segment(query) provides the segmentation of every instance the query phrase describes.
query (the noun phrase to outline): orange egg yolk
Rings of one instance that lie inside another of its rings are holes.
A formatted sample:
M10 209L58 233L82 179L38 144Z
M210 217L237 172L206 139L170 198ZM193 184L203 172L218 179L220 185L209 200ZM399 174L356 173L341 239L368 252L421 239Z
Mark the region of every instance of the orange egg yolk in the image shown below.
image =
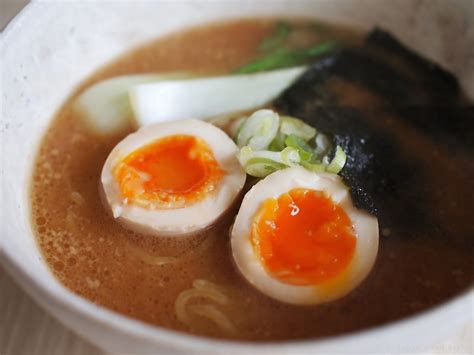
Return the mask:
M307 189L297 188L283 194L277 199L273 198L264 201L260 209L254 217L251 230L251 239L254 249L260 257L266 269L272 276L285 283L296 285L315 285L331 279L343 272L348 266L355 252L356 240L355 232L350 219L342 208L336 204L323 192Z
M161 209L182 208L201 200L217 188L224 173L206 142L200 138L188 135L175 135L161 138L132 152L115 166L114 175L119 185L120 190L126 202L152 209Z

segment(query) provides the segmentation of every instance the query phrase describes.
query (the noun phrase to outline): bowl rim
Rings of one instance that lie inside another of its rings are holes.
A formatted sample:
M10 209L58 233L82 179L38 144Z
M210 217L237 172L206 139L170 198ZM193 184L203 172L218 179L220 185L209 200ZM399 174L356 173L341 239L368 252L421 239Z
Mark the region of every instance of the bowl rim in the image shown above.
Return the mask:
M211 350L218 346L220 350L238 352L273 350L278 346L278 350L307 350L311 348L331 348L335 345L346 348L353 344L370 340L370 338L377 337L382 339L395 333L405 332L412 333L417 330L423 329L423 325L427 323L434 323L451 328L461 324L470 317L465 310L470 306L472 310L474 306L474 291L472 287L449 300L426 310L388 323L347 333L326 337L279 341L254 341L221 339L190 334L146 323L111 310L105 307L99 306L84 298L77 295L58 282L62 290L61 294L56 293L50 286L37 281L9 255L0 249L0 262L8 273L18 282L22 289L42 305L38 297L46 297L53 301L55 305L97 324L107 326L115 332L160 343L168 346L175 347L179 344L180 348L197 351ZM41 296L34 297L37 294ZM449 319L449 323L445 322Z
M327 337L298 339L278 341L255 341L222 339L191 334L151 324L126 316L102 306L96 304L72 292L56 279L51 272L51 276L59 287L59 292L49 284L42 283L37 280L24 268L14 255L10 254L3 248L3 238L0 241L0 263L18 285L44 309L47 301L53 302L55 307L73 314L78 318L94 324L106 327L115 333L133 337L148 342L191 351L223 351L227 353L241 353L269 351L303 351L321 349L334 351L339 348L347 349L354 345L378 338L380 344L396 333L412 333L421 330L427 323L437 323L440 329L454 328L474 318L466 309L474 310L474 285L470 286L462 292L445 301L423 311L380 325ZM11 19L0 34L0 48L4 50L10 32L22 23L25 17L39 5L48 1L32 0L12 19ZM47 312L70 329L68 324L51 312ZM8 135L8 130L0 130L0 137ZM3 237L9 238L6 232ZM2 190L5 188L2 181Z

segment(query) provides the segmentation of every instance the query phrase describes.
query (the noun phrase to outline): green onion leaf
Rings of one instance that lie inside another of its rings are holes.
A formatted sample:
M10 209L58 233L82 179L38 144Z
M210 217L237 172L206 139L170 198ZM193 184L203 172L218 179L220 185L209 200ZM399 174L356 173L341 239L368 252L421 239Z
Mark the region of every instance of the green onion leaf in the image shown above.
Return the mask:
M245 167L250 159L256 158L263 158L274 161L274 162L283 164L281 157L281 152L276 152L265 150L260 150L254 151L250 146L242 147L238 155L239 162Z
M290 147L296 149L299 153L301 160L308 162L312 160L313 154L312 148L301 138L293 134L291 134L285 139L285 143L287 147Z
M281 159L283 163L289 166L298 166L301 160L300 154L298 150L292 147L287 147L281 151Z
M316 163L311 163L303 161L301 162L301 166L302 166L306 169L313 172L324 172L326 171L326 167L324 164Z
M330 164L326 167L326 171L331 173L338 174L343 168L346 162L347 158L346 154L340 146L337 146L336 149L335 155Z
M251 73L299 65L309 62L313 58L324 54L332 50L338 46L337 42L333 41L329 41L304 49L295 49L281 48L270 54L261 58L255 60L237 69L234 73L242 74Z
M287 136L291 135L295 135L301 138L307 142L315 136L317 132L315 128L307 124L301 120L290 116L281 116L280 132Z
M285 135L282 134L281 131L279 131L274 139L270 144L268 149L272 151L281 151L286 147L285 142Z
M250 175L255 177L262 178L278 170L281 170L287 167L286 165L276 162L273 160L261 157L256 157L250 159L244 167L245 171Z
M280 118L278 114L271 110L263 109L255 112L244 122L237 135L236 140L238 147L250 146L254 150L266 150L276 136L278 131Z
M318 133L315 138L315 143L316 147L315 149L315 153L318 158L320 158L324 156L331 150L332 146L330 139L324 134L320 133Z
M258 178L262 178L274 172L288 167L301 166L312 172L326 172L338 174L346 163L347 157L342 148L337 146L331 162L327 153L331 148L332 144L327 136L320 133L315 135L317 130L296 118L285 116L281 118L273 110L258 110L245 120L236 138L237 143L241 148L238 155L238 160L248 174ZM287 127L281 128L286 121ZM290 132L300 133L303 137L296 134ZM317 135L314 140L310 139Z

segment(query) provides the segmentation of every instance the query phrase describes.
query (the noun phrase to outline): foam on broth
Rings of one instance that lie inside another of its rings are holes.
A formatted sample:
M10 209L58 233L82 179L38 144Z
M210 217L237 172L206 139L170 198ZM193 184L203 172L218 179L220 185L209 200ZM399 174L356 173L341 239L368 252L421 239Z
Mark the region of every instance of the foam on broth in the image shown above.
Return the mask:
M131 131L109 138L100 137L89 131L72 109L73 100L84 88L102 79L122 74L161 71L185 70L216 74L227 73L255 57L260 41L271 32L275 21L256 19L211 25L190 30L164 38L125 55L88 78L63 106L54 119L40 147L34 172L31 198L37 239L46 261L57 278L68 288L91 301L131 317L161 326L202 335L253 340L278 340L328 336L382 324L436 305L468 287L474 278L472 271L472 249L463 247L463 243L451 243L438 239L417 238L405 239L392 234L382 237L376 266L363 284L345 298L329 304L309 307L291 306L272 300L253 289L237 272L232 262L228 231L238 208L238 204L215 226L200 235L185 239L142 236L127 230L114 221L103 206L98 193L99 176L105 159L115 144ZM238 330L237 334L229 335L207 320L196 317L192 329L177 321L174 309L175 300L182 291L191 288L194 279L204 279L217 283L232 300L228 305L218 306L232 321ZM337 27L323 26L323 31L313 38L297 37L296 42L313 42L320 39L337 37L347 41L356 41L361 35ZM163 257L176 257L177 262L153 266L153 259Z

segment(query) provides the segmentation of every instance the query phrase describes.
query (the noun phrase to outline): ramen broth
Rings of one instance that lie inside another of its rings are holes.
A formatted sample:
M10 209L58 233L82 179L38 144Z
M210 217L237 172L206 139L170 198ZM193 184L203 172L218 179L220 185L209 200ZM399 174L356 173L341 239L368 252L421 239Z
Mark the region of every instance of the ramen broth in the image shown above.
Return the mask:
M106 78L126 74L182 70L210 74L226 74L260 55L259 43L272 33L276 21L268 19L252 19L204 26L168 36L124 55L86 79L59 110L40 146L34 171L31 197L34 227L43 256L53 273L67 288L93 302L130 317L155 325L200 335L247 340L280 340L323 337L380 325L432 307L467 289L474 279L472 268L472 242L466 238L474 236L473 226L467 226L467 214L459 211L455 203L473 203L461 200L462 191L453 196L460 200L438 206L438 216L448 217L451 234L443 238L430 238L431 230L424 235L418 230L409 238L397 235L397 231L381 229L379 254L374 268L367 279L346 297L328 304L313 306L294 306L278 302L260 293L245 281L234 266L229 243L229 229L237 212L241 199L214 226L196 236L171 238L141 235L126 229L114 220L101 202L98 185L104 161L114 146L130 132L132 128L114 137L101 137L89 130L73 110L74 98L90 85ZM232 323L234 330L229 332L206 318L195 314L190 324L181 323L175 312L175 303L181 292L192 288L196 279L206 280L215 284L230 301L221 305L205 298L195 297L188 302L193 305L213 305ZM287 40L289 46L303 46L334 38L346 44L357 44L363 34L344 28L301 21L295 23L297 30ZM452 182L440 181L433 170L433 188L443 188L444 184L457 186L469 196L469 185L453 173ZM316 26L315 31L298 31L298 27ZM429 149L430 144L418 145L418 149Z

